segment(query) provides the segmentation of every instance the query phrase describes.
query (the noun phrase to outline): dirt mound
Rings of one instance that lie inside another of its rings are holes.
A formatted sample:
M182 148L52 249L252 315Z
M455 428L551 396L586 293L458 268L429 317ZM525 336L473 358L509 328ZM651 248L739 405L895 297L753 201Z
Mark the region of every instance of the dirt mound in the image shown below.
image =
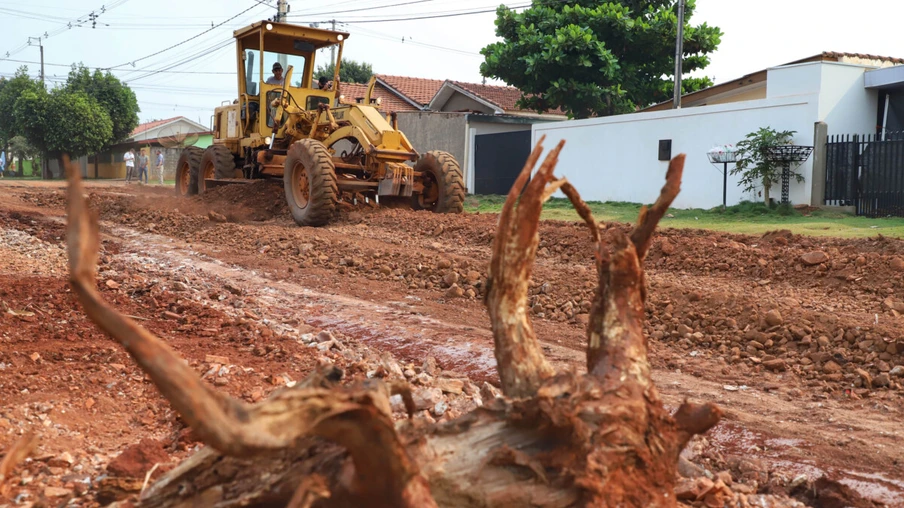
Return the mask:
M101 264L101 290L120 310L138 316L204 373L213 370L205 355L222 355L237 366L221 377L217 369L206 378L219 389L248 400L260 400L281 375L316 364L316 356L259 326L258 318L264 312L321 327L334 327L364 342L392 335L378 346L412 362L434 354L446 368L465 373L473 380L493 380L480 373L492 369L492 352L484 359L474 337L489 326L482 300L487 264L498 221L496 214L443 215L402 209L345 209L325 228L302 228L274 211L286 201L276 181L216 188L208 195L185 199L136 187L88 188L109 232L124 239L145 231L160 235L126 251L133 263L118 265L117 244L105 241ZM783 474L768 473L787 484L807 473L810 487L817 476L807 466L833 464L847 470L887 474L889 481L861 475L849 486L874 485L890 489L889 505L900 505L904 497L898 488L903 458L884 422L904 410L904 241L879 236L863 239L814 238L777 231L755 236L669 228L659 231L646 263L648 291L646 332L657 372L681 383L662 385L672 396L700 394L700 386L713 385L712 400L725 400L742 439L753 424L782 431L759 443L741 439L730 454L780 461L794 455L797 465ZM29 190L15 195L34 205L0 213L0 226L14 231L1 238L16 246L15 277L0 278L0 390L7 398L0 408L0 429L5 418L18 425L36 414L68 429L48 453L101 447L99 467L142 438L173 440L183 429L131 362L82 317L67 291L62 255L47 247L61 241L65 197L59 190ZM529 313L544 344L583 351L587 309L595 279L594 254L586 227L576 222L542 222L538 258L532 277ZM193 256L261 275L274 283L274 296L282 283L374 303L396 322L408 314L471 327L447 333L376 327L373 314L362 320L328 302L265 304L228 289L192 267ZM263 222L233 215L233 222L215 223L206 214L249 205L264 211ZM191 255L169 267L156 267L148 258L166 258L172 247L188 243ZM211 311L198 303L214 301L240 310L239 318ZM809 441L812 429L831 433L826 443L787 441L790 436ZM710 471L736 470L725 461L715 461ZM72 454L88 471L90 454ZM41 266L40 276L23 277L30 266ZM55 409L28 405L52 399ZM627 230L626 224L607 224L607 228ZM744 464L738 475L753 476ZM721 440L715 449L727 453ZM760 492L769 487L758 479Z
M107 465L107 471L114 475L122 477L143 479L145 475L157 465L165 465L171 460L164 448L165 444L159 441L148 439L142 439L139 443L128 447ZM155 471L155 478L168 469L158 467Z
M276 218L284 218L289 217L289 212L285 197L282 180L255 180L250 183L218 186L203 194L194 198L193 201L200 202L209 209L223 215L231 222L264 221Z

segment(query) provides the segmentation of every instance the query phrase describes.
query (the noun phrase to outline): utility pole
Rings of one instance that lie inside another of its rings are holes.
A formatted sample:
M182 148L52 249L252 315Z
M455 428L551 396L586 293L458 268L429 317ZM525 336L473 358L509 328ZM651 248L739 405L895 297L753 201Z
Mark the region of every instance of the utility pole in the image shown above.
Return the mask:
M675 81L674 90L673 109L680 109L681 105L682 73L683 61L683 42L685 7L685 0L678 0L678 21L675 60Z
M277 6L278 12L276 18L276 22L286 22L286 16L289 10L287 0L277 0Z
M42 40L39 36L38 38L32 37L28 37L28 44L31 45L33 40L37 40L40 50L40 55L41 69L40 73L42 84L44 84L45 80L44 61L44 57Z
M332 45L331 48L331 61L336 65L338 65L338 62L336 62L336 45ZM332 27L332 31L336 31L336 20L334 19L332 20L331 21Z

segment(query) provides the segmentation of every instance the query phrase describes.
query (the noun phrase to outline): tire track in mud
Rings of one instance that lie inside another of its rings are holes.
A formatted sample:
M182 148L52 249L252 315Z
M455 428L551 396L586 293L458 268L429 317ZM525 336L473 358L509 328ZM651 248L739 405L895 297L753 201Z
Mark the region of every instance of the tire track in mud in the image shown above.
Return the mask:
M780 395L753 389L730 392L723 384L660 368L654 370L654 378L666 404L675 408L691 393L693 400L717 402L726 412L726 419L706 437L723 454L758 457L790 474L828 474L873 500L890 505L904 504L904 481L897 479L900 472L870 467L857 457L874 457L868 461L876 463L881 455L888 461L904 461L897 412L871 413L869 429L863 428L864 412L842 408L830 401L804 403L800 400L784 400ZM436 357L445 368L467 375L474 381L497 381L492 336L489 331L434 318L423 313L416 297L378 303L343 295L326 293L283 280L274 280L238 266L227 264L209 254L201 254L180 241L111 224L104 224L104 231L122 245L121 256L151 248L156 261L174 265L188 265L207 276L241 287L268 307L267 319L273 324L296 319L314 327L340 331L377 350L390 352L401 360L419 362L428 356ZM584 351L542 341L546 356L559 368L583 370ZM675 354L662 344L654 344L653 356ZM852 429L862 437L839 438ZM846 462L856 464L848 468L835 465ZM716 281L707 281L717 291Z
M859 409L821 396L821 386L809 385L793 398L757 387L768 374L752 373L749 390L726 391L717 371L737 368L718 365L715 358L686 359L689 352L670 342L652 341L653 359L660 364L653 374L666 402L674 407L689 393L696 400L714 400L727 410L727 420L708 438L722 452L761 457L792 472L825 471L837 475L861 492L890 505L904 504L904 490L899 479L904 477L897 404L879 398L864 402ZM277 280L219 260L218 248L224 256L237 247L223 247L195 241L208 253L202 254L178 238L157 235L105 222L103 232L111 234L130 252L152 251L157 260L190 267L247 289L267 305L274 322L298 318L313 326L339 330L381 350L391 351L401 358L419 362L429 354L474 379L496 379L490 331L434 318L417 299L403 296L379 302L313 290L296 283ZM817 304L806 311L839 316L852 323L869 316L869 306L858 296L817 285L806 287L780 280L763 287L757 278L675 273L667 269L649 269L653 300L665 295L674 301L698 291L703 297L688 305L694 313L714 313L707 300L713 295L733 294L736 299L748 302L793 298ZM583 369L582 331L547 320L536 320L539 337L557 337L557 342L543 341L547 356L560 365ZM539 272L556 272L555 263L542 261ZM387 292L405 295L405 289L392 287ZM330 232L334 238L350 233L341 230ZM741 309L738 304L721 309L729 312ZM677 356L686 362L670 365ZM777 382L791 382L787 377Z

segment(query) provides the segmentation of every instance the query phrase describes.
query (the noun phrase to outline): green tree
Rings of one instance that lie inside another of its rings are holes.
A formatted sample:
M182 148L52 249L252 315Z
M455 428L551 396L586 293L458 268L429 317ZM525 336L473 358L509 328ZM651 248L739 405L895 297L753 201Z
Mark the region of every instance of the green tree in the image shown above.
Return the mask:
M104 73L96 69L92 74L89 69L83 65L73 65L68 77L65 88L71 91L81 91L91 97L106 110L112 123L112 137L104 144L104 148L127 139L138 124L138 112L140 111L135 93L109 72Z
M4 145L21 132L15 118L14 111L15 101L26 91L30 91L37 92L44 89L40 82L29 77L27 67L21 66L16 72L13 78L9 79L0 79L0 145Z
M739 184L744 186L744 191L753 192L759 185L763 185L764 202L768 205L770 204L770 190L772 185L779 182L782 174L782 167L780 163L770 161L768 157L769 149L774 146L790 144L796 131L780 131L767 127L748 134L745 139L737 143L737 161L734 168L729 173L733 175L741 173ZM804 181L804 177L792 169L792 176L799 182Z
M373 75L372 65L365 62L359 62L354 60L342 59L340 67L340 81L346 83L367 83ZM335 70L335 64L331 62L324 66L318 66L315 73L315 83L320 76L325 76L332 81Z
M28 142L38 150L58 158L65 152L73 158L97 152L109 143L113 135L113 124L108 113L97 101L82 91L73 91L66 88L57 88L49 92L42 89L37 91L28 90L22 94L16 102L14 108L15 118Z
M560 107L570 116L576 118L624 113L668 99L673 91L675 42L678 24L676 0L623 0L613 1L591 0L564 1L560 0L534 0L532 6L519 14L504 6L497 8L496 34L502 41L491 44L480 50L485 59L480 68L482 76L500 79L523 92L518 106L542 112ZM709 65L709 55L718 47L722 34L719 28L703 24L693 27L689 22L695 10L695 0L687 0L685 14L683 72L688 74ZM683 79L682 91L686 93L713 85L709 77Z

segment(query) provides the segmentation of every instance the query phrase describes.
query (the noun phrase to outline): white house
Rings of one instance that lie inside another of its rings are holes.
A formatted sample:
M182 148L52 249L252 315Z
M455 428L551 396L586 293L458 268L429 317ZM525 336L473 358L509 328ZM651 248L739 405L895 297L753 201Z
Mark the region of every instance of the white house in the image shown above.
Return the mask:
M795 131L794 144L814 146L813 155L797 169L806 178L804 183L791 182L790 197L793 204L822 205L825 182L825 146L827 134L873 134L882 129L900 130L904 109L904 59L845 53L825 53L761 71L683 97L681 109L671 109L671 103L663 103L632 114L600 118L535 124L532 128L532 143L545 134L547 149L562 139L567 141L559 159L557 174L569 178L585 200L650 202L656 198L663 183L668 157L683 153L687 155L681 192L673 206L680 208L711 208L722 204L722 165L709 163L706 152L715 145L734 144L761 127ZM727 202L731 205L745 199L761 198L743 193L736 176L729 175ZM661 140L671 153L660 156ZM780 189L773 187L772 196L778 199Z

